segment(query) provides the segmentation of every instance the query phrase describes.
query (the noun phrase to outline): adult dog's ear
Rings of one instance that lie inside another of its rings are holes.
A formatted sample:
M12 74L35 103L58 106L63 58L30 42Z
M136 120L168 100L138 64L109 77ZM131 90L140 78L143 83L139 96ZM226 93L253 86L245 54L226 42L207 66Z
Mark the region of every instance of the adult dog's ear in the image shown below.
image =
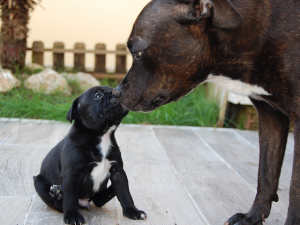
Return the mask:
M238 27L242 22L242 17L232 4L230 0L179 0L181 4L177 10L179 14L179 22L197 22L201 19L211 18L212 24L216 27L221 28L232 29Z
M196 22L198 22L201 18L200 4L200 0L179 0L180 4L178 4L175 8L176 18L179 23Z
M237 10L235 9L230 0L200 0L200 4L201 18L206 18L211 17L212 19L212 24L216 27L221 28L225 28L230 29L238 27L243 21L241 16Z
M71 124L73 120L74 120L78 114L80 108L80 104L78 99L79 98L75 99L72 105L67 114L66 120L67 119Z

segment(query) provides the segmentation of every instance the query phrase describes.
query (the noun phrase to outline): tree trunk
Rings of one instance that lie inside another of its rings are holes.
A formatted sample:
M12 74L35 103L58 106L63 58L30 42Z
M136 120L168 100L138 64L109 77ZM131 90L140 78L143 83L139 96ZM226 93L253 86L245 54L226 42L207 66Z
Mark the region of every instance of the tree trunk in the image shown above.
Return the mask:
M11 0L9 5L9 0L0 0L0 2L2 13L1 15L2 23L1 29L2 43L3 50L1 59L2 67L10 69L14 71L22 69L25 65L26 46L26 42L28 30L27 26L29 18L29 10L31 6L29 5L27 0Z

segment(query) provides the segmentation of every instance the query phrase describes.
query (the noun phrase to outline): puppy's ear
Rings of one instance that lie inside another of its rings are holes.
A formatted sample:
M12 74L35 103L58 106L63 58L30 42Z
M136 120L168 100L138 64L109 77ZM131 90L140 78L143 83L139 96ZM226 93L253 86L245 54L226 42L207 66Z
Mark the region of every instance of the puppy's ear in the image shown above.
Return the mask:
M243 22L240 14L235 8L231 2L231 0L179 0L181 4L180 3L176 9L178 16L178 22L197 22L203 19L211 18L212 23L215 27L228 29L232 29L237 27Z
M66 119L71 123L72 123L72 122L76 117L78 114L80 107L79 99L77 99L79 98L75 99L69 111L68 111Z

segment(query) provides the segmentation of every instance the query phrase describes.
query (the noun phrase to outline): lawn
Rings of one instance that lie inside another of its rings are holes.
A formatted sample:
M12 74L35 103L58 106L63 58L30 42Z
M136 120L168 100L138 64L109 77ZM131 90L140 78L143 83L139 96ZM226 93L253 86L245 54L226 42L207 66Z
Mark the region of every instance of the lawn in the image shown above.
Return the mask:
M129 124L157 124L164 125L197 126L210 127L214 126L217 122L219 110L215 102L205 98L205 86L200 86L194 90L194 91L178 101L161 107L158 109L150 113L130 112L123 122ZM5 93L0 93L0 117L17 118L48 119L46 120L66 121L66 115L73 101L81 92L76 86L76 84L72 84L74 90L75 90L71 96L61 95L63 94L47 95L34 92L26 89L22 86ZM102 85L117 86L116 82L109 80L101 81Z

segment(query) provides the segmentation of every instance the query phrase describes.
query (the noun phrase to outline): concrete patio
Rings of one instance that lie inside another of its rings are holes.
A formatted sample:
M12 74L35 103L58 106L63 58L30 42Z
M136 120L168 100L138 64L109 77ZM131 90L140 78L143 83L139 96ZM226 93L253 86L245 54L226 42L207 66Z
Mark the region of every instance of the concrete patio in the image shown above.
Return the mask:
M227 218L238 212L247 212L250 207L255 196L258 165L258 136L257 132L228 129L139 125L121 125L117 132L117 141L120 146L133 198L137 207L145 211L149 217L144 221L134 221L123 217L121 207L116 197L102 208L92 207L91 211L81 210L88 224L118 225L206 225L222 225ZM0 224L24 224L28 225L39 224L63 224L63 215L49 208L41 201L34 188L32 177L39 173L41 162L50 149L65 136L71 125L66 123L32 120L14 120L0 119ZM284 225L288 204L288 195L293 158L293 136L290 134L278 193L280 201L273 204L271 215L264 224L269 225Z

